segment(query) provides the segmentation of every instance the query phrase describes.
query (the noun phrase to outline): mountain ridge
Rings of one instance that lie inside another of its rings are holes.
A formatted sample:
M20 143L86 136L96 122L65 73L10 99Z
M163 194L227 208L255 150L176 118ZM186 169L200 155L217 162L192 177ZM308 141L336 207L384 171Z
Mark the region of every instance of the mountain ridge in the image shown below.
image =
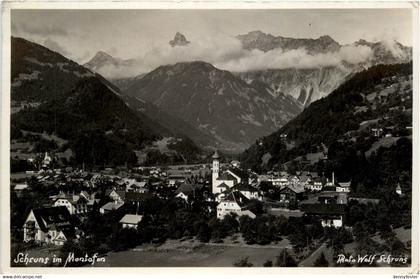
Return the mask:
M139 111L135 111L124 101L118 88L101 76L68 59L60 54L25 39L12 37L11 43L12 47L12 85L11 89L12 111L11 123L14 139L18 139L20 130L42 133L52 134L69 141L69 146L73 152L75 162L92 165L109 163L119 165L126 163L137 164L136 150L140 150L165 135L172 135L170 131L155 121L150 119Z
M150 102L170 114L176 116L200 129L211 133L216 141L223 146L235 149L242 148L253 141L260 134L268 133L272 128L280 126L300 111L298 104L291 98L281 95L282 101L275 101L266 89L248 84L228 71L218 69L209 63L201 61L192 61L160 66L130 86L124 93L128 95L138 97Z
M412 105L412 81L407 80L412 73L412 63L405 64L377 65L356 74L326 97L312 103L301 113L278 130L270 135L259 140L242 154L242 161L252 168L258 169L262 167L264 154L269 159L266 167L278 166L297 157L310 153L321 152L338 141L352 136L352 132L357 138L363 134L361 128L363 123L369 123L370 119L380 118L384 126L397 126L396 133L401 134L406 134L406 126L410 126L409 109ZM373 98L372 95L384 97ZM369 133L363 136L368 137Z

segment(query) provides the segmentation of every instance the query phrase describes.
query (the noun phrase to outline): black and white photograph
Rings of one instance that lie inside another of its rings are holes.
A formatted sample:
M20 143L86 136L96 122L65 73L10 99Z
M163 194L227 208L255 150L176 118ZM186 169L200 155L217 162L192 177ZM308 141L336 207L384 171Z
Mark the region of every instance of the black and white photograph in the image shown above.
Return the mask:
M1 217L10 219L10 226L0 228L8 233L8 267L19 270L36 267L95 268L193 267L256 268L275 270L285 267L355 270L361 268L398 268L418 269L418 228L412 224L418 213L413 210L418 201L418 185L413 176L413 141L418 143L418 115L415 68L416 12L411 8L265 8L228 8L48 9L10 9L9 35L3 38L10 51L7 59L9 99L7 105L9 132L0 140L7 141L8 185L2 185L2 199L10 199L9 212Z

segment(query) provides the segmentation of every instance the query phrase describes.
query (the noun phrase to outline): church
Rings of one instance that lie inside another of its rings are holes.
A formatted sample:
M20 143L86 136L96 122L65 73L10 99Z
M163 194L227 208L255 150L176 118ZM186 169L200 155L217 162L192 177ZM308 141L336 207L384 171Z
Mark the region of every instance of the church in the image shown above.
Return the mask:
M220 157L217 150L213 156L212 155L213 160L212 171L212 194L219 194L229 189L230 189L239 184L249 184L249 178L247 173L237 167L230 168L225 171L221 172L220 167L220 163L219 161Z

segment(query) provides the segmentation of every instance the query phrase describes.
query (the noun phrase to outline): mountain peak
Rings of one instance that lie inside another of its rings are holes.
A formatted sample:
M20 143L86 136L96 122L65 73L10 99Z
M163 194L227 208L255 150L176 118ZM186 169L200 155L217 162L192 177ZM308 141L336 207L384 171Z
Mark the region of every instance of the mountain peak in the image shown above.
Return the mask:
M322 36L321 36L317 39L324 42L332 43L336 43L337 42L328 35L324 35Z
M206 75L212 71L225 72L216 68L211 64L206 62L197 60L198 61L190 61L180 62L173 64L164 65L157 68L150 73L159 73L159 75L168 75L179 74L183 73L186 75L190 74L193 75L202 75L202 74Z
M179 46L184 46L190 43L182 33L178 32L176 32L176 33L173 40L172 39L169 43L172 47Z
M363 39L359 39L359 40L355 42L355 45L371 45L371 43Z
M108 63L115 64L119 63L118 62L118 59L103 51L99 51L84 65L87 67L91 69L93 67L99 67L104 65Z
M95 54L94 59L95 57L97 58L102 57L111 58L113 57L104 51L99 51Z
M246 34L236 36L240 39L255 40L271 39L275 38L273 35L265 33L259 30L253 30L255 31L251 31Z

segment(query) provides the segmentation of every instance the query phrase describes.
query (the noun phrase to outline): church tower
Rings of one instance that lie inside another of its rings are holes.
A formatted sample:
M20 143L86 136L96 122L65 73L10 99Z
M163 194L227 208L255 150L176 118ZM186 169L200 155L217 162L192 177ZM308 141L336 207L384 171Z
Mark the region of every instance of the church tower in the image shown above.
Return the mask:
M219 176L219 158L220 158L216 150L213 156L212 155L213 160L212 169L212 192L213 194L217 193L217 179Z

